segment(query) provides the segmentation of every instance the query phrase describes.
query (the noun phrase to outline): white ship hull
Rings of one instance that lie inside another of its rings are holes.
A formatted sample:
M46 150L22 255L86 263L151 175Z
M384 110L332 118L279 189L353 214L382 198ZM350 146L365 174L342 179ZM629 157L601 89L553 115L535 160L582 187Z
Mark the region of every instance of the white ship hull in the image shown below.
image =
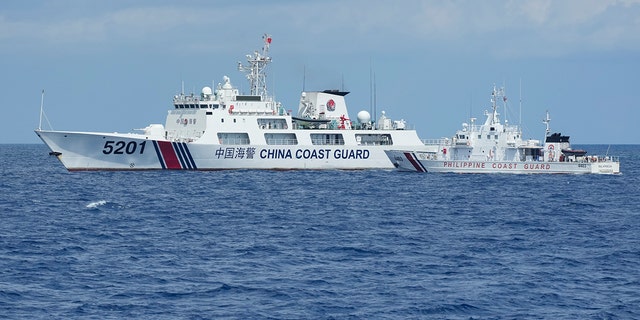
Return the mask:
M296 116L268 94L266 83L266 68L272 59L267 55L272 39L265 33L262 51L247 55L247 65L239 64L238 69L245 73L250 85L249 93L243 93L231 84L231 79L225 75L215 89L205 86L199 95L181 93L172 97L173 106L167 113L165 124L151 124L140 130L144 133L115 133L58 131L37 129L36 133L68 170L197 170L252 169L353 169L394 168L384 151L393 148L407 148L413 150L436 150L425 145L414 130L407 130L405 121L388 119L383 111L377 121L372 121L369 113L362 109L352 121L344 97L350 92L331 90L302 92Z
M431 160L429 153L409 151L391 150L386 152L388 156L393 162L394 166L401 170L407 171L445 173L499 173L522 174L550 174L554 173L561 174L620 174L619 162L612 161L609 159L601 159L594 161L586 162L553 162L531 161L515 162L517 161L476 161L454 160Z
M244 169L354 169L395 168L385 153L389 146L339 145L247 145L213 144L194 142L172 142L164 140L156 140L137 134L50 131L36 130L37 134L69 171L100 170L211 170ZM395 135L415 135L414 131L395 131ZM428 148L416 144L417 148Z

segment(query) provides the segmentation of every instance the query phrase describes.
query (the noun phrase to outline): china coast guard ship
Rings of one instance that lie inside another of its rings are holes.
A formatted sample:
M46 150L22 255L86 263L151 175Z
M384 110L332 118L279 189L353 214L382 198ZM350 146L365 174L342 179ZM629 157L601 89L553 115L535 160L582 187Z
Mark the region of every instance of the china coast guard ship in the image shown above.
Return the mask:
M541 173L569 173L620 174L619 157L587 155L585 150L572 149L568 137L558 133L551 133L549 125L550 119L548 111L543 121L546 125L545 140L542 145L539 140L523 140L520 126L501 123L498 111L498 100L502 100L506 109L506 97L503 89L498 89L494 86L491 97L492 112L485 111L486 119L484 124L477 125L474 118L470 119L470 124L464 123L452 138L438 139L430 143L436 150L424 151L407 149L386 151L389 158L397 168L407 171L466 173L513 173L518 174Z
M165 124L152 124L136 133L81 132L44 130L38 128L35 132L69 171L88 170L135 170L168 169L203 170L236 169L349 169L394 168L384 151L393 148L424 150L430 148L421 141L415 130L407 130L405 120L393 121L383 114L374 125L368 112L360 111L355 122L350 118L345 101L346 92L334 90L302 92L297 115L293 116L266 91L266 67L271 61L268 52L272 39L265 33L262 51L247 55L247 65L238 64L239 70L245 72L250 84L250 94L241 94L226 75L216 89L204 87L199 95L180 94L173 97L173 107L168 113Z

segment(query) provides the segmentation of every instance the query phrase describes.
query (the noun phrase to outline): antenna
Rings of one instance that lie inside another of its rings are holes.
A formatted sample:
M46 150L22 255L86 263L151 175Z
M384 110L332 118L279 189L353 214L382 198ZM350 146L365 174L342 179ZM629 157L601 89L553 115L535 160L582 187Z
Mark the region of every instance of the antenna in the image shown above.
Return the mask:
M375 78L376 76L374 71L373 76L373 100L374 116L374 118L377 113L377 99L376 84L376 80Z
M43 113L44 94L44 89L43 88L41 95L40 115L38 130L41 130L42 121Z
M521 128L522 124L522 86L522 81L520 77L519 84L519 125ZM522 132L522 129L521 130Z
M302 92L305 92L306 82L306 65L304 65L303 68L303 79L302 88Z
M373 112L373 81L372 60L370 57L370 112L372 113L373 119L375 119L377 115Z
M506 86L506 82L503 78L503 85L500 89L500 91L502 98L504 112L504 116L505 124L509 123L508 122L508 118L510 110L508 112L507 108L508 106L507 105Z
M506 86L504 82L503 83L503 87L501 88L503 104L504 112L505 125L506 124L508 123L508 117L511 110L508 110L508 104L507 100L508 100L506 93Z
M43 88L41 95L40 117L39 122L38 131L41 131L42 120L43 116L44 118L47 122L48 125L51 131L53 128L50 123L44 112L43 106L44 102L44 90Z
M473 93L472 91L470 95L469 112L469 119L473 118L472 117L473 98Z

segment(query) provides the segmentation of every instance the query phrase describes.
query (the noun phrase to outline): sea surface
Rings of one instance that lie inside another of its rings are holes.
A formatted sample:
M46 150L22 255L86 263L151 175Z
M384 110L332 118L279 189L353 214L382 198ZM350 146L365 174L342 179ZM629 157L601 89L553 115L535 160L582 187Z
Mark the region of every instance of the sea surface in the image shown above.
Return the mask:
M44 145L0 145L0 319L640 319L640 145L587 145L590 154L620 155L622 175L613 176L581 175L475 175L406 173L389 170L342 171L266 171L246 170L203 172L177 171L119 172L67 172Z

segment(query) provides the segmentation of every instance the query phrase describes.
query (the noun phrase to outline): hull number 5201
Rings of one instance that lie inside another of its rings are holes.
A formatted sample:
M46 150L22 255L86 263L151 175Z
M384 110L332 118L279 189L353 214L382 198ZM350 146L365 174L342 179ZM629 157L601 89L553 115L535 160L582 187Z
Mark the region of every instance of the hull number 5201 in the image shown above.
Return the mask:
M124 141L106 141L102 151L104 155L105 154L132 154L137 153L141 154L144 152L146 141L144 141L137 143L135 141L131 141L127 143Z

